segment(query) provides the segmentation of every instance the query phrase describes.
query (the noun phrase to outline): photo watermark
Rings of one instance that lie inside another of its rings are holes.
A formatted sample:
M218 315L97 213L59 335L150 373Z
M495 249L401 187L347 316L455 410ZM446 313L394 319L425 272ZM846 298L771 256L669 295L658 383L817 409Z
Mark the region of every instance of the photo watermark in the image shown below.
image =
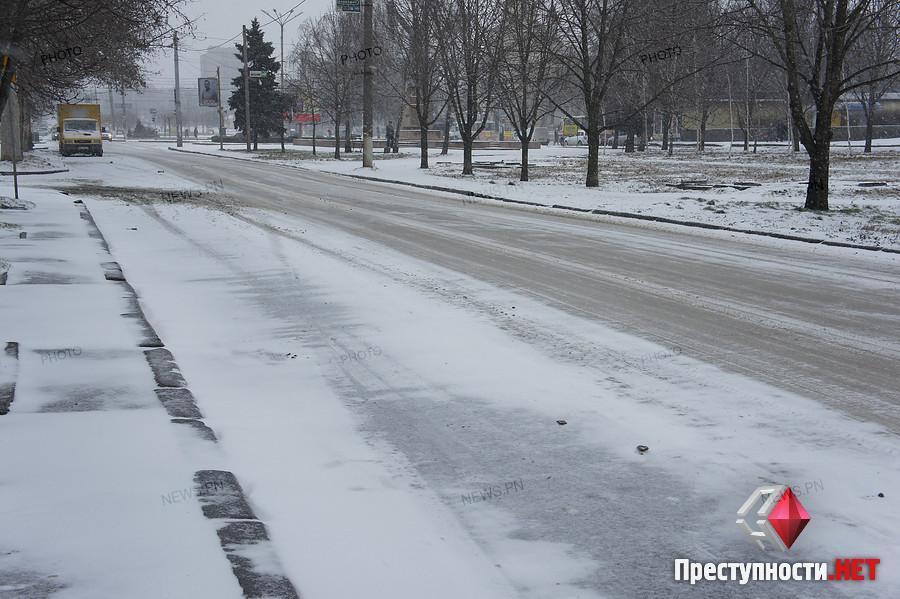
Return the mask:
M69 348L57 350L37 350L41 357L41 364L51 363L56 362L77 356L82 355L82 348L78 347L76 348Z
M361 61L367 58L380 56L383 52L382 47L376 46L363 49L358 51L354 54L348 55L341 55L341 64L344 65L348 59L352 59L354 61Z
M656 60L665 60L682 54L682 50L680 46L676 46L655 52L657 53L643 54L639 56L642 64L646 62L652 63Z
M46 66L48 59L50 63L56 60L62 60L69 57L82 55L82 49L78 45L73 48L67 48L63 50L58 50L55 52L48 55L41 55L42 65Z

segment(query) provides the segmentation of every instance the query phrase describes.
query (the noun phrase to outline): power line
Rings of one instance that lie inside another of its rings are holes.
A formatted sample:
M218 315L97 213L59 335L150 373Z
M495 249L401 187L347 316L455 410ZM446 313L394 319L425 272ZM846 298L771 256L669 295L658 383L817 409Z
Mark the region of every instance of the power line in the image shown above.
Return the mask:
M206 50L208 51L219 48L241 36L243 33L239 33L218 45L210 47ZM288 12L292 11L301 5L307 0L302 0L291 8ZM276 19L271 19L271 20L259 26L264 27L276 21Z

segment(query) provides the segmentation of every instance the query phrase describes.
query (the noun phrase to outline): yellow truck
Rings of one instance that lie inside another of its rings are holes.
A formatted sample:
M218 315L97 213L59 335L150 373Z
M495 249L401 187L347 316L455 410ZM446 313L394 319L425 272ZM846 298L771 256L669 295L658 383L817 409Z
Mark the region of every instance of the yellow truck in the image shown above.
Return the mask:
M57 114L59 150L62 156L68 156L78 153L87 153L91 155L103 156L101 130L101 116L99 104L59 104Z

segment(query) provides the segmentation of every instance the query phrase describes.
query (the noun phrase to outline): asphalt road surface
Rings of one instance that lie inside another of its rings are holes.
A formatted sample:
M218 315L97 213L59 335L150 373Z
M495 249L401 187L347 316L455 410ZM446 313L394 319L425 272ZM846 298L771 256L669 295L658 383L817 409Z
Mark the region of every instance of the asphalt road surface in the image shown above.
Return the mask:
M114 144L110 152L140 157L198 184L222 179L224 192L235 205L259 208L362 238L415 258L533 298L561 310L661 344L673 350L819 402L860 420L877 423L896 433L900 427L897 384L900 265L857 251L673 227L659 227L640 222L543 213L492 204L463 202L463 197L266 164L168 151L156 144ZM570 558L585 557L603 567L586 567L584 576L573 574L584 593L569 588L551 596L668 597L744 597L749 588L713 584L692 586L672 581L672 558L748 561L761 559L757 547L707 533L732 524L743 490L728 498L711 492L701 476L686 480L653 465L637 468L599 444L557 433L563 428L530 419L526 410L508 410L442 389L414 387L428 376L411 374L407 385L398 382L403 363L382 367L374 384L345 375L332 382L338 393L362 416L361 432L384 439L402 453L429 487L444 496L466 479L525 484L503 499L503 509L512 519L497 526L514 531L506 539L533 550L544 542L565 548ZM302 327L340 336L345 324L304 294L292 280L279 281L234 271L235 279L251 279L260 308ZM824 589L809 582L765 587L770 596L821 597ZM479 539L477 520L485 513L454 498L446 500ZM529 589L530 577L507 562L502 571L522 590L541 598L551 595ZM303 236L273 230L261 215L244 212L234 216L300 243L314 243ZM361 396L375 397L390 390L391 401L353 402ZM167 230L190 240L190 231L168 221ZM686 528L667 526L676 509Z
M739 234L730 237L710 236L688 228L661 230L640 222L589 221L583 217L541 214L510 207L465 202L451 195L278 166L165 151L155 144L117 144L115 149L150 160L166 170L199 182L220 179L238 205L277 210L360 236L409 255L536 298L551 305L680 350L688 355L825 404L859 420L875 422L895 432L900 431L900 265L871 260L863 250L822 251L811 244L763 241Z

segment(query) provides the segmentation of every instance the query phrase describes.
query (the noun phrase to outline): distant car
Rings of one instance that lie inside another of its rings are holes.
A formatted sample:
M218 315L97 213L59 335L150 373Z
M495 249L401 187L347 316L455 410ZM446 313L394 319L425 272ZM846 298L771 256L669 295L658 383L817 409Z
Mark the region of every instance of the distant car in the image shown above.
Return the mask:
M105 127L104 126L101 130L101 139L104 141L112 141L113 137L112 138L112 133L107 131Z
M564 137L562 141L562 145L569 146L582 146L588 144L586 132L580 129L577 134L573 136Z

